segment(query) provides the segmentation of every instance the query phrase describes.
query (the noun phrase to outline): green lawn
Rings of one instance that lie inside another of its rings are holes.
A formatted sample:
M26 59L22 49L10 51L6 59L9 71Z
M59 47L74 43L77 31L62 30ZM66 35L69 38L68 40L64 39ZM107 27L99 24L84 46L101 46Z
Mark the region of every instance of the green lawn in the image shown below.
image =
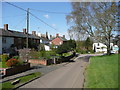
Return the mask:
M18 84L14 85L11 84L12 81L7 81L9 82L2 83L2 89L5 90L3 89L13 88L17 86L15 85L21 84L33 79L33 78L38 77L42 74L39 72L35 72L37 73L33 73L23 77L18 78L16 79L20 79L20 82Z
M7 68L7 64L6 66L5 62L0 62L0 68Z
M66 57L71 55L71 53L67 52L69 53L63 53L63 57L64 55Z
M84 87L87 88L118 88L118 55L113 55L109 56L101 56L91 57L90 60L90 64L87 68L85 74L85 83Z

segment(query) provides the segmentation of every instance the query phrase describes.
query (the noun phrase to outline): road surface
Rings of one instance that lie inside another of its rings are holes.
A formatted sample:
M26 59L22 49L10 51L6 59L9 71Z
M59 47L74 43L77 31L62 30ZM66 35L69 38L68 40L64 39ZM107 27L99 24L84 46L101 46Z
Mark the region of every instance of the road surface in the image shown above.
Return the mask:
M88 63L88 60L90 56L86 55L88 56L84 56L84 58L82 58L79 56L76 60L75 58L74 62L70 62L69 64L64 65L64 66L49 73L41 77L40 78L33 81L19 88L83 88L84 80L84 72L86 67Z

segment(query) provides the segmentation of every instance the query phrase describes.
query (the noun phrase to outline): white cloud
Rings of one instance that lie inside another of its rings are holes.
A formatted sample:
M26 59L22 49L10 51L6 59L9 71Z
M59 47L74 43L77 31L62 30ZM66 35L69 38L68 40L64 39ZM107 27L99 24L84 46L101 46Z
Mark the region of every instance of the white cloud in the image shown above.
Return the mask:
M53 27L57 26L55 25L57 24L52 24Z
M43 16L48 19L49 17L50 16L46 14L46 15Z

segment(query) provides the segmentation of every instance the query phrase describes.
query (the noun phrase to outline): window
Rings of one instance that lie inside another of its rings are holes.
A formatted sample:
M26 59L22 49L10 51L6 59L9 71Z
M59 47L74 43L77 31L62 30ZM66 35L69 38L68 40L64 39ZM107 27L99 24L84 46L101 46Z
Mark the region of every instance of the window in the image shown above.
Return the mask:
M6 53L6 47L5 47L3 48L2 49L3 53Z
M99 42L98 45L99 47Z
M96 48L99 49L101 48Z
M6 38L4 36L2 39L3 44L4 43L6 43Z
M60 46L62 43L63 42L60 42Z

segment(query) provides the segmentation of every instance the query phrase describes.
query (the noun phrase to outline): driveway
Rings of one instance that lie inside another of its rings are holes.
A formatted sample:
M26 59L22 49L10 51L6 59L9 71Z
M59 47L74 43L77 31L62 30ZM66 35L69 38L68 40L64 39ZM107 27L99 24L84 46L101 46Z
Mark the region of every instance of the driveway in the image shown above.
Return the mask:
M84 80L84 72L86 67L88 63L89 57L94 55L82 55L84 56L80 56L75 59L74 62L72 62L68 64L64 65L64 66L49 73L36 80L33 81L19 88L83 88Z

